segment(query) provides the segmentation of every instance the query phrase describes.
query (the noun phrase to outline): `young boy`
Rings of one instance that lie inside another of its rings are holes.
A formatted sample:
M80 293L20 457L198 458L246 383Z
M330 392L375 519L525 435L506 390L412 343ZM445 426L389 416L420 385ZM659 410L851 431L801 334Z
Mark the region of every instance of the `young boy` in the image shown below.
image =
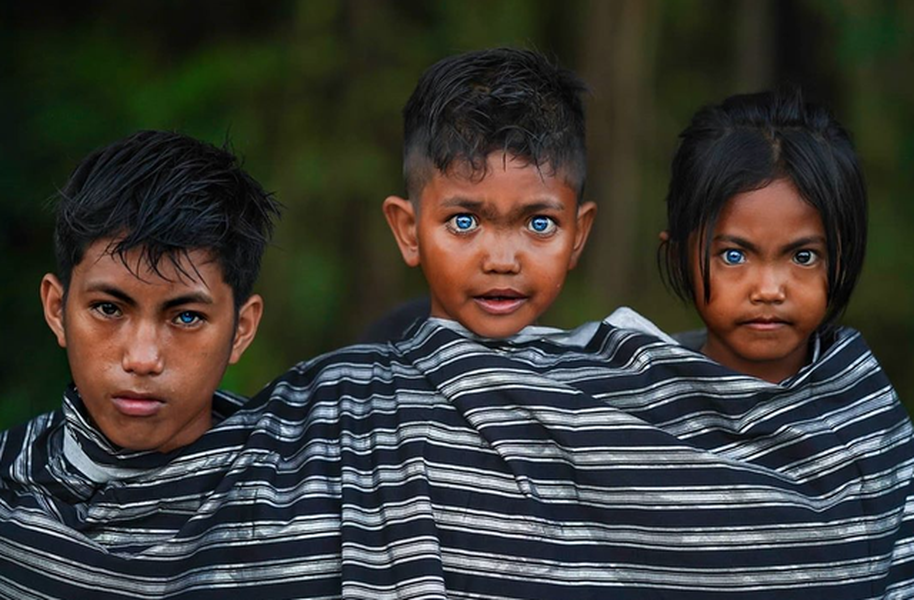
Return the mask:
M384 203L384 212L406 264L421 267L430 289L430 316L457 322L480 337L505 338L534 323L560 294L567 272L576 265L586 242L596 210L594 203L581 201L586 175L584 112L580 95L585 87L571 72L554 66L532 51L497 49L455 56L438 62L423 75L404 110L404 174L409 200L391 195Z
M180 515L200 509L206 497L200 493L206 461L190 458L209 447L198 440L239 407L237 400L215 391L228 365L237 362L256 335L264 304L252 289L279 210L278 202L244 171L230 152L173 132L142 131L93 152L78 165L60 194L55 235L58 273L44 275L39 289L45 317L60 346L66 349L73 381L64 394L62 408L2 434L0 441L0 563L0 597L44 597L74 580L69 570L91 570L93 547L128 559L131 551L169 538L186 523ZM130 582L103 569L62 595L104 597ZM69 546L54 540L61 536L76 541Z
M213 395L228 365L238 361L256 334L264 303L252 290L278 206L259 184L240 170L231 154L175 133L141 132L90 155L79 165L60 195L55 239L58 273L44 275L40 291L45 317L60 346L66 349L74 384L65 394L115 447L167 453L191 444L213 425Z

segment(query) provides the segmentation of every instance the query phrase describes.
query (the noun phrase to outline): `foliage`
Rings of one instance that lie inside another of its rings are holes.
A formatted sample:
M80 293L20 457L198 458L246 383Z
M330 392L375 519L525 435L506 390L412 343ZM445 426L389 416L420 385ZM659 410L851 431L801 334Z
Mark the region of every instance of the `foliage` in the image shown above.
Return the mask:
M585 0L413 1L327 0L316 1L123 3L111 1L57 6L6 3L0 10L0 74L5 92L0 117L5 140L0 146L0 308L5 316L0 345L0 429L57 406L67 375L65 358L43 323L36 296L41 274L52 269L50 198L80 158L95 147L141 128L176 129L218 143L229 137L251 172L282 199L288 210L266 259L259 287L268 304L262 331L244 360L226 375L225 386L250 394L294 362L352 341L369 322L399 302L423 292L421 276L402 265L379 210L384 196L403 193L400 172L400 110L422 70L440 57L463 50L498 45L534 46L582 73L590 81L591 175L588 190L606 216L594 234L600 236L549 317L549 323L568 326L606 315L615 305L627 302L672 331L696 326L697 319L663 290L654 263L657 232L662 228L664 188L675 137L697 107L753 85L794 78L827 102L855 134L865 164L872 198L871 244L865 275L845 321L862 329L905 399L914 400L914 257L904 242L914 211L904 194L914 186L909 165L914 157L914 106L910 78L903 76L914 52L914 11L909 3L805 1L792 3L763 2L763 13L750 1L694 0L593 2Z

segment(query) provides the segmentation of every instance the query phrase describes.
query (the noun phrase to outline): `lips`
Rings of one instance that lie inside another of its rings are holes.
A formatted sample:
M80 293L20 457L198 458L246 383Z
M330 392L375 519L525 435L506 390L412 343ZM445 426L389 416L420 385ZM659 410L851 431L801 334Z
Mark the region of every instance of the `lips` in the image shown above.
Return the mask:
M754 330L761 331L775 331L779 329L790 325L790 322L783 318L771 316L760 316L758 317L752 317L745 319L739 321L739 324Z
M494 289L473 297L478 306L488 313L495 315L505 315L513 313L526 303L529 297L513 289Z
M130 391L122 391L113 395L112 402L117 410L122 414L129 417L148 417L156 415L166 405L163 401L149 394Z

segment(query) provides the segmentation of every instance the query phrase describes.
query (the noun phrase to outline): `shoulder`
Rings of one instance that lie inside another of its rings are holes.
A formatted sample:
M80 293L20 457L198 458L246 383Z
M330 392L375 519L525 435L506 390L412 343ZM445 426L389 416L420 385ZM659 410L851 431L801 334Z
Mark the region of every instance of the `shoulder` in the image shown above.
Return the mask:
M648 319L629 307L624 306L618 308L602 321L617 328L633 330L650 335L670 344L677 344L676 340Z

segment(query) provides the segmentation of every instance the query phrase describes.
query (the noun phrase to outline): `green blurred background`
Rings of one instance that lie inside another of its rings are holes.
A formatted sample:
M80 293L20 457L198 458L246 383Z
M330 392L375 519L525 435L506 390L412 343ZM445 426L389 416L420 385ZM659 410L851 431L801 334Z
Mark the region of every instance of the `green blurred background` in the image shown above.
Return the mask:
M870 242L865 272L844 321L862 330L910 408L914 406L914 257L911 247L914 207L907 196L914 187L914 2L831 0L429 0L197 1L3 2L0 8L0 302L0 429L57 406L68 376L65 357L42 320L37 283L53 266L50 199L80 158L94 148L142 128L176 129L218 144L228 136L250 172L288 206L274 245L267 253L258 289L266 298L267 310L260 334L240 365L229 370L224 386L250 394L293 363L353 341L367 324L401 301L423 293L422 275L403 266L379 208L386 195L404 193L400 175L401 109L421 72L434 61L456 52L501 44L539 49L580 73L593 89L588 100L590 176L586 195L600 205L598 222L583 261L543 324L568 326L603 317L619 304L629 304L673 332L699 325L695 315L665 292L656 270L655 249L664 218L663 198L676 137L698 106L785 81L801 83L811 96L829 105L855 136L868 179L871 202Z

